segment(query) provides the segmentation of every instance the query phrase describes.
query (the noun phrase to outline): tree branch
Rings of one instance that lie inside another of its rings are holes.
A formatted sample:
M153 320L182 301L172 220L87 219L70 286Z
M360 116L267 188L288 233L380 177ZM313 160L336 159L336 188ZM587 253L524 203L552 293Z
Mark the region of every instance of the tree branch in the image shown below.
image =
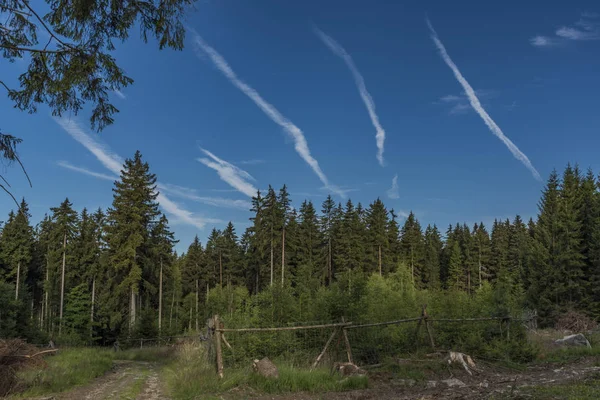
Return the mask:
M0 85L2 85L9 93L13 91L4 83L4 82L0 80Z
M37 19L46 30L52 38L56 39L59 43L66 47L68 47L72 49L74 49L75 48L71 45L64 42L54 34L54 33L46 24L43 20L35 11L29 4L28 0L22 0L25 5L29 10Z
M18 208L19 206L19 204L14 196L4 185L0 184L0 188L6 192L13 200L17 206Z
M33 15L31 14L20 10L5 6L0 6L0 9L3 9L12 12L20 14L26 16L30 17Z
M54 50L38 49L26 48L8 45L0 45L0 48L4 48L12 50L28 52L37 53L59 54L63 54L71 52L73 50Z

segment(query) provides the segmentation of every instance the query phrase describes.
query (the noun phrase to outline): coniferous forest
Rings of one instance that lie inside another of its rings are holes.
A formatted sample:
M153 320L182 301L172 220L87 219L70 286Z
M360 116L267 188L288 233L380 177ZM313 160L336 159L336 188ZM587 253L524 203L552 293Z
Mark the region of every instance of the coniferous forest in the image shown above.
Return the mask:
M76 211L68 198L54 208L34 227L26 201L8 214L2 226L0 244L0 337L25 337L37 342L51 338L67 343L108 344L120 338L168 336L201 329L205 320L215 312L232 313L234 308L270 308L268 324L323 320L360 312L359 301L378 302L377 291L366 292L368 279L392 279L404 289L448 296L474 297L480 290L491 290L520 308L537 310L540 326L551 326L559 315L569 310L581 311L592 317L600 316L600 182L593 171L583 171L572 165L550 175L539 200L537 219L523 220L518 214L511 220L495 220L492 226L458 223L449 227L422 226L413 213L402 220L378 198L368 205L337 202L330 196L321 204L293 202L285 185L278 190L270 187L266 193L258 192L252 200L251 227L239 233L231 222L222 230L213 229L205 244L196 237L184 254L176 254L173 246L177 243L166 218L159 209L155 176L138 151L132 159L126 160L119 180L114 183L112 205L107 209Z

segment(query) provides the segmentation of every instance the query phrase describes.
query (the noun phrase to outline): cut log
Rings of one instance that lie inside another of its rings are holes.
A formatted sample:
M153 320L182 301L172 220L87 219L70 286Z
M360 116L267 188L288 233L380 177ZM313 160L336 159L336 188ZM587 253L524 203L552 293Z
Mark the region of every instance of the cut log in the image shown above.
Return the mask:
M339 373L344 377L348 376L361 375L365 375L367 371L365 371L354 364L350 362L345 362L347 363L335 363L333 369L334 371Z

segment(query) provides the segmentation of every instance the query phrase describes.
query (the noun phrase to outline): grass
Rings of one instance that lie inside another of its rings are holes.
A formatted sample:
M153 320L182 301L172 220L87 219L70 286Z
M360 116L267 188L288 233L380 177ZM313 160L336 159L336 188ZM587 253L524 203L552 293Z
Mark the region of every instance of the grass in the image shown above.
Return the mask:
M83 385L104 374L112 368L113 364L113 355L110 350L94 348L72 348L59 351L58 355L47 357L46 359L48 366L43 369L33 369L24 371L19 375L24 385L27 389L21 396L25 397L61 392L76 386Z
M120 393L119 396L120 399L134 399L138 397L148 376L150 371L148 369L144 369L140 375L128 389Z
M177 360L163 369L172 398L178 400L202 399L238 388L244 390L269 394L295 392L314 392L341 391L368 388L368 379L364 376L356 376L342 379L327 368L319 368L311 371L300 369L285 365L278 365L279 379L269 379L253 373L250 368L240 369L225 369L225 376L222 380L217 377L214 366L208 362L202 347L185 346L179 351Z
M524 389L525 394L529 395L531 399L546 399L575 400L596 400L600 398L600 376L597 375L584 381L571 382L567 384L552 386L540 386Z

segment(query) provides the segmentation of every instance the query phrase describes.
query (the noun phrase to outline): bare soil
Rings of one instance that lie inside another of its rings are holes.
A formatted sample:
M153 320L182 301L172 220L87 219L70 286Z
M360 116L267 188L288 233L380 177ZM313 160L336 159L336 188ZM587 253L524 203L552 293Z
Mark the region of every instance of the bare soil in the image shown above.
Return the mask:
M374 372L369 374L369 388L345 392L314 394L302 393L279 395L242 396L246 398L251 398L263 400L271 399L284 400L340 400L344 399L357 400L375 399L380 400L394 399L405 400L462 399L468 400L498 398L528 398L520 395L529 387L538 386L559 385L591 378L598 378L600 374L600 367L596 366L597 358L591 357L565 365L549 364L530 367L523 371L517 371L490 365L484 365L480 372L469 375L464 371L455 370L449 371L445 376L439 375L424 381L416 381L409 379L400 379L389 373L380 373ZM231 398L240 398L240 393L231 393Z
M113 370L88 385L76 388L66 392L49 396L32 398L31 400L99 400L109 399L164 400L168 399L163 392L158 369L154 363L127 361L115 361ZM139 381L143 381L141 384L141 390L136 390L140 387Z

